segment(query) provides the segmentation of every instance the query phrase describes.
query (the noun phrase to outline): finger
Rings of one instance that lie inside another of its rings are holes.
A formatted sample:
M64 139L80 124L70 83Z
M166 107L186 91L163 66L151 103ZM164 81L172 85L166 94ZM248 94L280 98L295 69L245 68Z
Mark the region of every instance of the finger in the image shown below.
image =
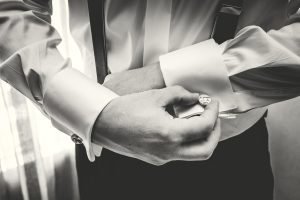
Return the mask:
M159 101L160 105L165 107L169 105L180 104L186 105L190 105L194 104L198 102L199 94L197 93L192 93L180 86L175 86L171 87L160 90L160 93L161 97Z
M212 100L212 102L205 107L205 110L201 116L195 116L190 118L184 119L177 118L173 119L171 119L170 125L173 129L173 132L178 135L181 139L183 143L185 142L189 142L195 140L206 138L209 133L214 129L215 124L218 117L218 102L214 100Z
M217 145L220 139L221 133L220 124L220 120L217 120L216 124L213 130L209 135L207 139L195 141L187 144L183 144L182 146L178 148L177 155L179 160L193 161L206 160L211 156Z
M206 123L211 123L213 120L213 124L215 124L216 120L218 119L219 113L219 103L216 99L212 99L212 100L209 104L205 106L205 108L203 112L200 116L200 118L202 118L203 123L208 122Z

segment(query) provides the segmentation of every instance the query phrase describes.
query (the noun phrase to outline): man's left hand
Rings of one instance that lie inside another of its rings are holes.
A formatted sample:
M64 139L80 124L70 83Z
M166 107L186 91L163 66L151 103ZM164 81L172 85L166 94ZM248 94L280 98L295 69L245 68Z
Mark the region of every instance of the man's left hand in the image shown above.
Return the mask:
M107 88L122 96L123 95L140 92L147 91L153 89L160 89L165 87L165 85L163 77L160 68L159 63L137 69L129 70L122 72L114 73L107 76L105 80L103 85Z

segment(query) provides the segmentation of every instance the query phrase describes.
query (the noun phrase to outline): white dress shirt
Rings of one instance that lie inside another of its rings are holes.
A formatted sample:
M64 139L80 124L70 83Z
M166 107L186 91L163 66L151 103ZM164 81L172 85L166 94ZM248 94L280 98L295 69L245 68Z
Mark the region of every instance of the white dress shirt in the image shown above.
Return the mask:
M289 17L287 11L293 10L293 15L299 8L299 4L293 4L293 8L288 7L290 1L276 0L252 0L244 1L243 13L240 18L237 34L235 38L218 46L213 40L209 40L217 5L220 0L163 0L130 0L126 1L112 0L107 0L105 5L106 27L106 33L108 45L108 67L112 73L144 66L159 61L166 85L181 85L191 91L208 94L218 99L221 103L220 111L235 110L241 112L298 96L300 92L300 24L295 20L290 25L286 23ZM70 28L73 36L80 48L84 59L86 69L85 75L72 68L70 60L63 59L56 48L60 41L60 37L55 30L49 23L49 17L51 13L50 1L44 3L27 0L14 0L8 1L0 0L0 31L1 37L0 44L1 48L0 75L2 79L8 82L38 105L51 120L54 126L68 134L77 134L82 138L90 161L94 160L100 153L101 148L91 143L91 132L94 122L101 111L112 99L118 97L115 93L96 83L96 77L88 15L87 2L83 0L69 0L70 16ZM266 109L256 109L240 115L235 119L228 119L222 120L222 138L225 139L243 132L255 123L263 114Z

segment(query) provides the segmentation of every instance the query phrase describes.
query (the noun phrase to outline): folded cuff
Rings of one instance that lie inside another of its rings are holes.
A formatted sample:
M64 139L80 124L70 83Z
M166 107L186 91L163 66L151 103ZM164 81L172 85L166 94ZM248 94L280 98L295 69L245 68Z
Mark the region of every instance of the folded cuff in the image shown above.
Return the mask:
M223 52L222 47L217 44L213 39L211 39L164 55L160 56L160 63L161 69L166 85L166 86L179 85L192 92L196 92L202 94L206 94L217 99L220 103L220 111L228 111L236 108L236 103L226 67L223 61L222 52Z
M84 146L85 146L89 160L94 162L95 158L95 154L92 147L91 140L91 134L94 123L100 113L111 100L117 97L117 95L108 89L90 79L75 69L69 67L64 69L54 76L52 80L48 84L44 96L44 107L49 116L55 121L62 125L73 133L82 138Z

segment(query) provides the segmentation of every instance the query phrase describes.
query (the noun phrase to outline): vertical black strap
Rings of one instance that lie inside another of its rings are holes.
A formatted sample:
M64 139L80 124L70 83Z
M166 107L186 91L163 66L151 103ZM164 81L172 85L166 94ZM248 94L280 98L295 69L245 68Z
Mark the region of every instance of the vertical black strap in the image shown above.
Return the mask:
M242 11L242 7L243 1L241 0L222 0L219 5L216 16L215 22L211 36L219 44L225 41L234 37L240 16Z
M107 62L106 43L105 26L105 18L104 7L105 1L103 0L88 0L88 6L89 10L90 22L92 37L93 42L94 54L96 66L97 77L98 83L102 84L105 78L105 77L108 73Z

